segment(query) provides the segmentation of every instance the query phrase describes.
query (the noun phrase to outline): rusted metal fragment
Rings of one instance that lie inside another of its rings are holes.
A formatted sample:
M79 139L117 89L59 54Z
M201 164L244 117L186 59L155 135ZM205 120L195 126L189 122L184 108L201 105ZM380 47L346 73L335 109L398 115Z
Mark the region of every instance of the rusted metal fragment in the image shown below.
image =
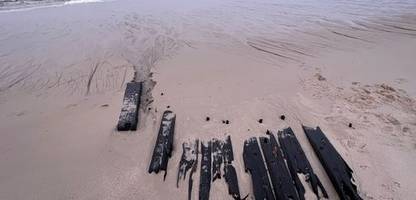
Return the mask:
M127 84L124 96L118 123L117 126L117 130L120 131L124 131L135 130L137 129L138 117L138 113L140 105L140 99L142 87L142 83L140 82L129 82Z
M181 158L179 165L177 177L177 187L179 187L179 180L181 179L185 179L188 170L189 170L192 168L196 161L197 156L198 144L199 143L197 139L196 141L192 142L184 142L182 145L183 152Z
M274 197L269 179L262 155L256 138L252 137L244 142L243 154L243 158L246 171L248 171L251 175L254 196L256 200L271 200L275 199Z
M308 127L303 126L306 135L314 150L322 164L337 192L341 200L362 200L357 191L357 186L353 182L354 180L352 175L353 171L352 170L341 156L327 138L319 127L315 129Z
M171 111L165 111L163 114L156 142L148 172L150 173L154 172L157 173L161 170L165 171L164 177L166 177L167 168L168 160L171 156L173 148L173 143L175 124L176 115Z
M212 160L211 157L212 145L210 141L207 144L201 143L201 152L202 156L201 161L200 180L199 193L199 200L207 200L209 199L211 184L211 164Z
M301 174L305 176L305 181L309 182L313 191L318 199L322 198L319 191L319 188L324 198L328 198L326 191L323 186L316 174L314 173L312 168L307 158L298 141L291 128L288 128L278 132L278 139L287 162L288 167L296 186L300 200L304 200L305 189L302 184L297 174Z
M223 160L223 141L221 141L217 139L213 139L212 144L212 160L213 158L212 165L212 179L213 183L216 179L220 179L221 177L221 167Z
M260 142L266 162L273 187L276 199L281 200L299 200L298 194L294 184L291 176L287 168L279 146L273 134L268 131L269 138L265 137L260 137Z

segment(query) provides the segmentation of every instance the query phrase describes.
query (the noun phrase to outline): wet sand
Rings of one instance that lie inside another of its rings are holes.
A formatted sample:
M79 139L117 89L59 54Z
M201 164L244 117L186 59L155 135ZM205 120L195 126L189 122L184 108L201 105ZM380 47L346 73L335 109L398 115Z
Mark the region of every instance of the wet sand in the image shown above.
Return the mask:
M416 90L415 86L416 18L416 4L411 1L382 1L375 5L369 1L290 1L182 1L178 3L159 1L153 3L127 0L43 8L22 11L0 12L0 156L0 199L173 199L186 199L188 183L184 182L176 189L176 175L180 157L182 142L195 139L207 140L231 135L236 159L234 165L237 171L241 194L251 193L250 176L243 171L242 144L248 137L263 135L266 130L276 130L289 126L293 128L314 168L332 199L339 199L301 129L301 125L320 126L354 171L361 195L365 199L412 199L416 177L412 173L416 148ZM177 114L174 149L165 183L162 175L146 174L159 126L161 114L168 106ZM134 132L121 133L115 131L125 85L134 78L145 83L145 92L140 113L139 129ZM214 182L211 189L211 199L229 199L223 180ZM194 187L198 189L199 173L195 173ZM230 120L230 125L222 124L221 120ZM287 117L283 122L278 117L283 114ZM193 198L199 196L194 189ZM354 128L349 128L347 123L352 123ZM208 116L212 119L208 122L204 120Z

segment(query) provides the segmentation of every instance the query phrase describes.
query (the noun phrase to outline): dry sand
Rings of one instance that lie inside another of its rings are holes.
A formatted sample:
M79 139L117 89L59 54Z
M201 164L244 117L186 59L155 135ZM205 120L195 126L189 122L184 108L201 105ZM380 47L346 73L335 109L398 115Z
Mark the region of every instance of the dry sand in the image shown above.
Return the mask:
M207 140L231 135L236 159L235 163L242 195L252 193L250 176L244 172L242 157L242 143L249 137L263 135L267 129L275 131L291 125L299 139L314 169L323 182L332 200L338 198L301 129L301 124L321 127L354 171L361 196L365 199L413 199L416 184L413 169L416 164L416 65L416 4L411 1L381 1L376 5L370 1L266 1L182 1L178 4L161 0L154 3L126 0L7 12L0 12L0 199L187 199L187 182L181 182L179 188L175 187L182 142L195 139ZM168 106L177 114L174 148L165 183L162 175L146 174L159 126L161 114ZM138 131L120 133L115 131L125 83L133 79L135 71L137 80L146 82L140 114L140 122ZM211 199L230 199L224 181L220 180L211 185ZM197 198L199 174L196 172L193 197ZM230 120L230 125L222 124L221 120ZM278 117L283 114L287 117L283 122ZM212 119L208 122L204 120L208 116Z

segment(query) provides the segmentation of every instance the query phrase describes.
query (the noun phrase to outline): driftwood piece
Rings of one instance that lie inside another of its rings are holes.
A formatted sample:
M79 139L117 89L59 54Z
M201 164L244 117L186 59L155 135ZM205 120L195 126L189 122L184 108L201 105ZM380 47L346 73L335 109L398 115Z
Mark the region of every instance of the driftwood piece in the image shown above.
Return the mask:
M271 200L275 199L272 190L271 186L267 172L257 140L255 137L249 139L244 142L243 154L243 158L246 171L250 172L252 181L253 189L254 196L256 200Z
M119 118L119 120L117 126L117 130L120 131L124 131L135 130L137 129L138 117L138 113L140 105L140 99L142 88L142 83L140 82L129 82L127 84L123 100L121 111Z
M336 190L341 200L363 200L358 194L356 185L353 182L352 170L330 142L319 127L315 129L303 126L303 128L307 137L324 168Z
M157 173L161 170L165 171L164 179L166 176L168 161L171 155L173 148L173 140L176 115L171 111L165 111L163 114L156 142L148 172L150 173L154 172Z
M179 165L177 177L177 187L179 187L179 180L181 179L185 179L188 170L190 170L192 168L196 161L197 157L198 143L199 143L197 139L196 141L192 142L184 142L182 145L183 152L181 158Z
M293 182L290 174L286 166L285 162L278 144L274 136L271 132L267 132L270 138L264 137L260 137L260 142L266 162L273 187L276 199L281 200L299 200L299 198L295 186Z
M221 167L223 160L223 141L217 139L213 139L212 144L212 181L213 183L216 179L220 179L221 177Z
M328 198L326 191L323 186L316 174L314 173L312 168L307 158L298 141L291 128L288 128L278 132L278 139L287 162L288 167L296 186L300 200L304 200L305 189L302 184L299 178L299 174L305 176L305 180L311 185L313 191L318 199L320 198L319 188L322 193L323 197Z
M199 200L207 200L209 199L211 184L211 164L212 160L211 157L212 145L210 141L207 144L201 143L201 152L202 156L201 161L200 180L199 193Z

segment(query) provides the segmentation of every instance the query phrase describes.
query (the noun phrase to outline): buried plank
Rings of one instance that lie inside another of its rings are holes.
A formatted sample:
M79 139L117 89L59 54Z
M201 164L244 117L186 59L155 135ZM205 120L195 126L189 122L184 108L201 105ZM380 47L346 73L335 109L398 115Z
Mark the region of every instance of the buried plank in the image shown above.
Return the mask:
M140 99L142 87L142 83L140 82L129 82L127 84L123 100L123 102L119 119L117 126L117 130L120 131L124 131L135 130L137 129L138 117L138 113L140 105Z
M323 186L316 174L314 173L312 168L307 158L298 141L291 128L288 128L278 132L278 139L287 162L288 167L296 186L300 200L305 200L305 189L302 184L299 178L299 174L305 176L305 180L311 185L313 191L318 199L322 198L319 191L319 188L324 198L328 198L326 191Z
M246 171L250 172L251 176L254 196L256 200L265 200L263 199L271 200L275 199L272 191L271 186L267 172L257 140L254 136L244 142L243 154L243 158Z
M188 187L188 200L191 200L192 193L193 179L193 174L196 172L197 168L198 161L199 149L199 140L196 140L196 149L195 147L196 153L195 151L196 155L195 162L194 162L189 176Z
M165 171L164 179L166 176L167 170L168 160L171 156L173 148L173 139L175 126L175 122L176 116L172 111L165 111L163 114L156 142L148 172L150 173L154 172L157 173L161 170Z
M287 168L278 144L274 136L271 132L267 131L269 138L265 137L260 137L260 142L266 162L270 176L276 198L276 199L281 200L299 200L299 198L295 186L293 182L290 174Z
M236 170L232 164L233 159L234 161L233 149L230 136L227 136L227 138L223 145L223 149L224 167L224 177L226 182L228 186L228 192L235 200L239 200L241 199L238 182Z
M316 153L324 168L335 188L341 200L360 200L362 199L358 194L356 185L353 183L352 170L337 151L327 138L319 127L315 129L308 127L303 126L304 131L315 152Z
M218 139L213 139L212 144L212 181L213 183L216 179L220 179L221 177L221 167L223 160L223 152L222 154L223 145L224 143Z
M201 161L200 178L199 193L199 200L207 200L209 199L211 184L211 161L212 163L211 155L212 145L210 141L206 144L205 145L202 141L201 144L201 152L202 156Z
M191 169L194 165L196 163L198 146L199 140L195 140L194 142L184 142L182 145L183 151L179 165L177 177L177 187L179 187L179 180L186 177L187 171Z

